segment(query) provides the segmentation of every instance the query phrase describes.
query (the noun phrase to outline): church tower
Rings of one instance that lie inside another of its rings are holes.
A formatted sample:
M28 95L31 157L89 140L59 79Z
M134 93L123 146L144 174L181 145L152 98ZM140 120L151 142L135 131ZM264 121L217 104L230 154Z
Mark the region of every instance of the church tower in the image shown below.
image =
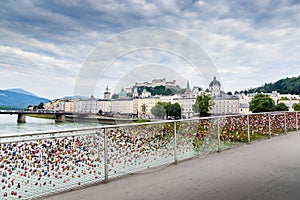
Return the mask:
M189 92L191 91L190 87L189 80L187 80L186 91Z
M110 96L111 92L110 94L109 89L107 85L106 90L104 93L104 99L110 99Z
M221 86L220 82L216 80L216 77L213 77L213 81L209 84L209 90L211 94L212 97L220 97L221 95Z

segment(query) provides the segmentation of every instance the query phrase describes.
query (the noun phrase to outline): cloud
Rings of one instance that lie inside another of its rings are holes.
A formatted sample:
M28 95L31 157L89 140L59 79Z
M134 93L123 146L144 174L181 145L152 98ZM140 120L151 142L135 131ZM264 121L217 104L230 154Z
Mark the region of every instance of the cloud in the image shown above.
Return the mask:
M0 10L0 30L1 34L0 43L0 73L11 73L15 77L0 84L6 87L12 87L16 85L23 85L35 92L47 97L57 97L72 93L77 74L85 60L101 43L115 34L134 28L149 27L159 27L172 29L186 35L195 41L205 50L216 65L222 79L225 90L241 90L256 85L286 77L299 75L300 47L300 6L298 1L288 0L275 0L235 1L219 0L205 1L195 0L179 2L170 0L164 1L131 0L117 1L100 1L93 0L68 2L59 0L49 1L8 1L2 4ZM136 66L151 63L151 56L156 57L155 62L164 65L173 65L185 72L187 76L192 76L192 72L185 70L185 65L174 58L164 54L158 55L150 51L139 54L128 55L114 64L116 68L124 69L130 65ZM32 74L42 78L44 90L39 89L38 81L29 78L27 74ZM132 39L144 43L148 38L137 37ZM108 49L100 55L108 55L115 49ZM118 79L107 74L113 83L117 84ZM48 79L54 80L59 83L49 86ZM193 54L193 49L182 47L189 54ZM168 44L173 48L177 45ZM123 42L118 40L117 45ZM199 84L195 80L193 84Z

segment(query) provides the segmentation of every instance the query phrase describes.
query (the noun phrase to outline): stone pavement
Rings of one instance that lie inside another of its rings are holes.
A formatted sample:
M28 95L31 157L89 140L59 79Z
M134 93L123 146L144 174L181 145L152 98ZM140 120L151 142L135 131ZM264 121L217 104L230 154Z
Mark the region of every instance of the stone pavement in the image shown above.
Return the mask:
M253 199L262 200L266 199L291 200L300 200L300 132L296 133L290 133L285 136L276 137L269 140L257 142L237 148L209 155L204 158L198 158L178 163L178 164L151 170L111 181L107 184L103 184L79 190L52 196L44 199L51 200L57 199L66 200L78 200L82 199L91 200L105 199L112 200L156 200L192 200L209 199L233 200L237 199L244 200Z

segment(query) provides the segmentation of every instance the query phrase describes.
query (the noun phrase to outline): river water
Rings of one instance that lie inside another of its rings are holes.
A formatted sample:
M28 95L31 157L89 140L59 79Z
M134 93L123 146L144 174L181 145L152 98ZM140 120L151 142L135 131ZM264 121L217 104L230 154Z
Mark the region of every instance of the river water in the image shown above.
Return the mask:
M65 122L61 122L57 123L52 119L47 119L35 118L26 116L26 123L17 123L17 115L11 115L1 114L0 117L0 134L4 134L23 133L40 131L59 130L77 128L84 127L101 126L100 124L94 123L81 123Z

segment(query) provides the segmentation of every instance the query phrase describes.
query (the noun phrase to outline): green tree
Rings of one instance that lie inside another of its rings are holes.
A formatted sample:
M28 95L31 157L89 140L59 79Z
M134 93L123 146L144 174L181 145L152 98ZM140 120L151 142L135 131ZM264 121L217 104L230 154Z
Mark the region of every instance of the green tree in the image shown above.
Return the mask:
M200 113L200 117L202 115L207 115L210 109L212 108L213 104L212 97L210 95L204 94L202 94L197 96L196 101L192 108L194 112L199 113Z
M262 94L259 94L255 95L253 99L252 99L250 103L250 108L248 109L254 113L265 112L269 112L274 110L275 104L274 100L269 97L268 95Z
M172 89L167 88L164 86L155 86L154 88L151 87L140 87L144 89L144 88L148 91L152 93L151 94L152 96L157 95L162 95L166 96L174 94L174 91L170 90ZM140 90L140 94L142 90L140 88L139 92Z
M37 109L44 109L44 103L42 102L37 105Z
M286 94L300 94L300 76L296 77L281 79L279 80L274 83L266 83L262 86L261 87L253 88L246 90L248 93L252 93L256 92L260 93L261 92L267 92L269 93L273 91L278 91L279 93Z
M289 110L287 106L283 103L278 103L280 104L275 105L273 109L275 111L288 111Z
M300 103L294 103L293 105L293 109L296 111L300 111Z
M111 98L114 99L118 99L119 97L119 95L114 93Z
M177 103L173 104L167 104L166 110L167 116L175 119L180 119L181 117L181 108L179 104Z
M33 109L35 112L38 108L38 106L36 105L35 106L34 104Z
M281 100L289 100L289 98L287 97L281 97L280 101Z
M162 118L166 116L172 118L176 119L180 119L181 117L181 108L179 104L178 103L172 104L169 102L159 102L151 109L151 113L157 117Z
M166 111L163 105L158 103L158 104L155 105L151 110L151 112L154 116L160 118L158 119L163 119L165 117L166 113Z

